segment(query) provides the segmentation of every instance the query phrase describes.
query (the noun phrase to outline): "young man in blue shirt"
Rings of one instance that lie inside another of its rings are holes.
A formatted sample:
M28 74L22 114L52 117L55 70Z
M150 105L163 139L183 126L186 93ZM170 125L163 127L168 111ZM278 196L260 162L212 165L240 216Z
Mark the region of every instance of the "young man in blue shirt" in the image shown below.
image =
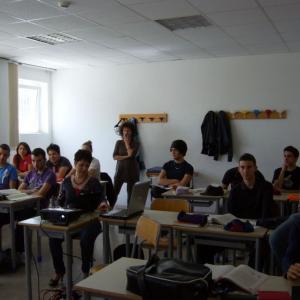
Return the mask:
M7 162L8 159L10 155L10 147L6 144L1 144L0 147L0 190L5 189L9 189L16 188L17 186L17 180L18 180L16 168Z

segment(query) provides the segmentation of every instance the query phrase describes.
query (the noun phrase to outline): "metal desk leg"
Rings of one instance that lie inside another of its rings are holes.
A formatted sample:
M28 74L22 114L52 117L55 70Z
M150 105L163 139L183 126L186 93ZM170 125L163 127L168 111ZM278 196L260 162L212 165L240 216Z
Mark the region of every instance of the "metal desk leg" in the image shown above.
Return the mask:
M91 298L91 297L88 293L84 291L83 294L83 300L90 300Z
M284 216L284 210L285 204L282 200L280 203L280 215L283 216Z
M181 232L177 231L177 255L178 259L182 259L182 236Z
M169 258L173 258L173 252L174 236L173 231L171 228L169 231L168 249L168 254Z
M103 221L103 257L105 265L110 263L110 254L109 256L110 249L109 232L109 224L107 222Z
M30 300L32 299L32 291L31 272L31 265L32 245L32 232L28 227L24 227L24 231L25 251L25 261L26 277L27 295L27 299Z
M66 251L66 256L67 262L66 267L67 265L66 272L66 292L67 300L71 300L72 298L72 242L71 235L67 232L63 235L65 235Z
M37 258L38 262L41 262L42 261L41 246L41 237L39 233L39 231L37 231ZM38 215L40 215L40 200L37 200L36 204L37 214Z
M256 239L256 246L255 261L255 269L258 271L260 271L261 267L260 256L261 258L261 241L260 239Z
M125 234L126 251L126 257L130 257L130 234L128 233Z
M15 232L15 221L14 210L11 206L10 211L10 222L11 240L11 245L12 263L12 268L15 273L16 269L16 249Z
M216 214L220 214L221 213L220 210L220 198L215 201L216 203Z

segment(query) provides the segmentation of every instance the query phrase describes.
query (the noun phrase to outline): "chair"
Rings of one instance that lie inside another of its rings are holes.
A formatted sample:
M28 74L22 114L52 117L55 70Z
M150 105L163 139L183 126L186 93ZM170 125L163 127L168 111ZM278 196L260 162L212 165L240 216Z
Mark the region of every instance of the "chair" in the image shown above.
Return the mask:
M176 212L184 211L185 212L190 212L190 206L189 202L185 199L177 199L161 198L157 198L153 200L151 204L151 210L171 211Z
M159 223L147 217L143 216L141 216L138 220L136 227L134 240L134 244L132 250L131 257L134 257L136 246L138 246L138 257L140 258L141 247L145 247L149 249L149 257L151 254L151 249L154 249L154 253L157 253L159 241L161 227Z
M189 203L186 199L182 199L176 198L177 199L163 198L157 198L152 201L151 206L151 210L171 211L176 212L184 211L185 212L190 212L191 208ZM165 250L168 249L169 241L169 236L165 236L160 238L159 243L159 249ZM174 239L173 248L177 248L177 244L175 240Z

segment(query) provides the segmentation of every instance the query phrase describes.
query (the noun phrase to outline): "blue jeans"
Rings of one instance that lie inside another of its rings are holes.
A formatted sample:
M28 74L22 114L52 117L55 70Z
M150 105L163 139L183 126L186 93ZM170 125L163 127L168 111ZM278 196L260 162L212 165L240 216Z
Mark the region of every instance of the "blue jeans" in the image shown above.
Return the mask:
M283 258L286 252L286 250L288 246L289 234L295 220L295 219L300 218L300 213L296 213L291 215L288 219L274 230L271 234L269 238L269 241L272 252L280 266L282 266L283 260Z

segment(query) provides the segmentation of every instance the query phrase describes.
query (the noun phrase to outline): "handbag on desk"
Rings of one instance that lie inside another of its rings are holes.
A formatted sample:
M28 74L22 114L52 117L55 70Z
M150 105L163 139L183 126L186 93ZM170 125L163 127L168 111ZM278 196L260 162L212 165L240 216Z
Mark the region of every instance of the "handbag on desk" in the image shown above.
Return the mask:
M144 300L163 300L167 299L178 300L205 300L207 299L212 280L212 273L210 269L203 265L187 263L174 259L160 259L155 255L150 257L146 265L129 267L126 272L127 274L127 290L142 296Z

